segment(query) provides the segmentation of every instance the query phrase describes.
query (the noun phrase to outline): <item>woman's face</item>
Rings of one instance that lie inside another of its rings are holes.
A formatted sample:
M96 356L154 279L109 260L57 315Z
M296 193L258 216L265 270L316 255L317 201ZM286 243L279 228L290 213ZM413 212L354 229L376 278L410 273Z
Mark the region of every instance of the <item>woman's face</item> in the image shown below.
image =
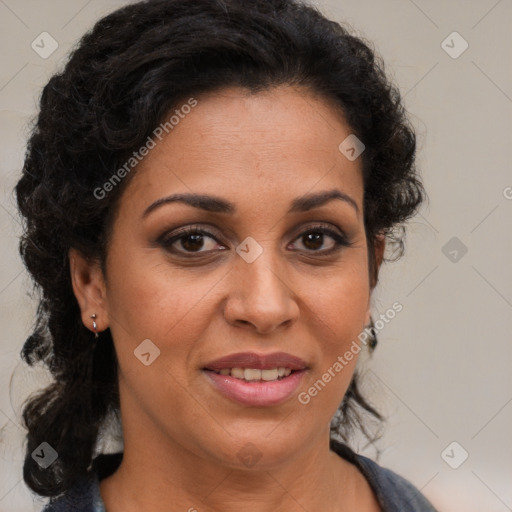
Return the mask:
M362 158L347 159L338 147L352 132L333 105L300 88L282 87L253 95L235 87L197 98L197 105L143 158L120 200L108 253L104 296L89 313L97 312L99 329L110 326L119 363L122 420L126 447L133 444L157 446L163 455L165 443L217 464L240 468L252 457L261 467L272 466L327 436L330 422L347 389L358 357L353 343L369 320L370 291L366 240L363 219ZM189 203L164 199L179 194L204 196ZM216 360L240 353L252 353L253 359L239 358L214 364ZM257 359L274 353L289 354L280 359ZM229 369L234 368L267 370L261 374ZM282 367L295 370L287 377L275 379L283 372ZM317 382L316 393L307 391ZM350 350L354 358L343 357Z

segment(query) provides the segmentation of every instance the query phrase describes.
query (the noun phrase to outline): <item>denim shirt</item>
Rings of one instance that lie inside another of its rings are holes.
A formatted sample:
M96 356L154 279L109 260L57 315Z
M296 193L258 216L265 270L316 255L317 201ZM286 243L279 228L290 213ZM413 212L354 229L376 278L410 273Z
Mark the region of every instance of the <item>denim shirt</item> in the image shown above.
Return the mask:
M382 467L367 457L355 453L347 446L331 439L330 446L333 451L356 466L366 478L370 485L383 512L437 512L425 497L408 481L391 470ZM58 497L54 497L45 507L42 512L106 512L105 505L101 497L99 483L101 479L115 472L122 459L122 452L114 454L102 454L95 458L92 471L78 482L69 490Z

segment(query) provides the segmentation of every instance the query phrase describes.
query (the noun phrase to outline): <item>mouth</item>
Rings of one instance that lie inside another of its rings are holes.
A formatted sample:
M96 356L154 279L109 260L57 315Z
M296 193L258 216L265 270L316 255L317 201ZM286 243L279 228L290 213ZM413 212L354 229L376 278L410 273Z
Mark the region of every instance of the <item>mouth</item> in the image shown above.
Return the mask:
M281 367L270 369L242 368L237 367L232 368L223 368L219 370L215 370L206 368L203 370L213 372L219 375L232 377L247 382L269 382L281 380L300 370L292 370L291 368Z
M233 354L206 364L201 370L215 390L225 397L244 406L261 407L275 406L286 402L295 393L308 369L305 362L301 359L290 354L280 352L266 355L261 355L254 353L245 353Z

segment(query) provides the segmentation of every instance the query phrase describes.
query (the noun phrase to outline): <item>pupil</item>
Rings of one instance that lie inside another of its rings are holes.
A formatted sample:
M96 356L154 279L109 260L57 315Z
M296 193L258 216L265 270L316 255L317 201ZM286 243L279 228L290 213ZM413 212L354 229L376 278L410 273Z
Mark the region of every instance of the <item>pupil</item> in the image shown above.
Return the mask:
M304 245L309 248L316 248L321 247L322 243L323 234L321 233L317 233L313 234L311 233L306 235L305 234L306 239L306 243ZM313 241L313 247L308 247L309 242L310 242ZM317 242L316 244L314 243Z
M183 247L188 250L192 250L199 249L201 248L203 244L202 235L200 234L190 234L192 235L187 235L187 236L182 243ZM191 244L187 242L192 239L193 240L192 244Z

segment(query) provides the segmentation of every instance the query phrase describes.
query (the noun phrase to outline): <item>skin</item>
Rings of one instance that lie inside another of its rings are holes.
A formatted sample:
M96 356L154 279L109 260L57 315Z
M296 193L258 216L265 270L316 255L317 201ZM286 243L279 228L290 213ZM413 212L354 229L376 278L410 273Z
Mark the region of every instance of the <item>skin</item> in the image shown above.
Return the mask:
M92 330L91 314L96 313L99 332L110 327L119 361L119 382L124 440L124 461L113 475L101 481L100 490L108 512L153 511L205 511L380 511L366 479L354 466L329 450L329 424L347 389L357 361L357 355L305 406L294 396L277 407L246 407L230 401L214 389L201 370L209 361L238 351L287 352L306 360L309 368L297 393L307 390L350 346L369 321L371 291L363 216L362 158L350 162L337 147L352 132L336 106L304 89L283 86L253 95L235 87L198 97L198 105L143 159L121 197L108 251L105 276L97 263L85 260L75 249L70 251L72 283L85 325ZM165 204L143 218L143 212L151 203L170 194L190 192L215 195L235 204L236 214L206 212L182 203ZM356 201L358 211L346 201L333 200L308 212L286 214L291 202L307 193L338 189ZM191 224L210 231L216 238L205 235L202 244L185 237L173 243L174 251L155 242L161 235ZM337 245L330 235L311 241L302 234L319 223L336 232L345 233L350 243L330 255L320 256ZM264 252L252 263L247 263L234 250L249 235L259 243ZM159 357L145 367L133 352L144 339L149 339L161 350ZM249 442L261 458L249 468L236 455ZM384 241L376 245L377 266L381 265Z

